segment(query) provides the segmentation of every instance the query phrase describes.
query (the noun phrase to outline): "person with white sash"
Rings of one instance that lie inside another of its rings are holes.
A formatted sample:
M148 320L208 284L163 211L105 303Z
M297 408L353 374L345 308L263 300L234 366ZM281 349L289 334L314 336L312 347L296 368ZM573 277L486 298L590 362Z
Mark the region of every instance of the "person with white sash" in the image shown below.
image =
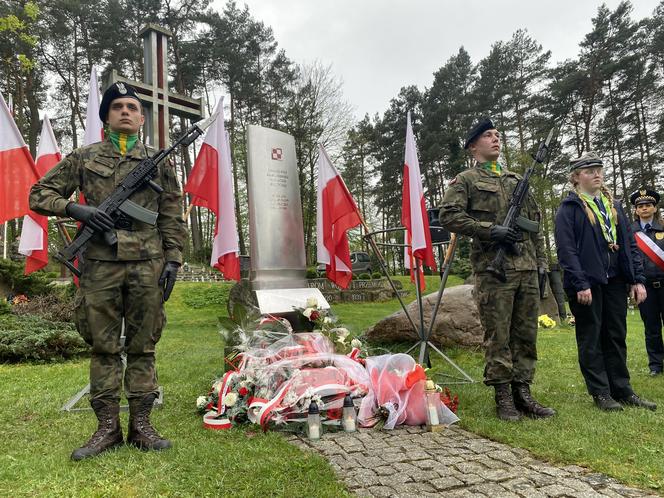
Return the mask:
M630 200L634 208L635 220L632 224L632 229L634 233L637 246L643 254L644 272L646 283L647 297L639 306L640 314L644 324L645 332L645 343L648 356L650 375L655 376L662 374L664 358L664 342L662 336L662 321L664 317L664 229L659 216L658 204L660 200L660 194L650 189L640 189L631 194Z

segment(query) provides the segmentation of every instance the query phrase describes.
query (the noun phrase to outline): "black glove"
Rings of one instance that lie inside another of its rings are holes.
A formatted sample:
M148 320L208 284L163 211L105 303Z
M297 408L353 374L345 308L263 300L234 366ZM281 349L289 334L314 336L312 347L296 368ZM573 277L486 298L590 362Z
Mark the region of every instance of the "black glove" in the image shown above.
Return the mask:
M545 268L541 267L538 267L538 280L540 295L540 299L544 299L546 296L546 284L547 274Z
M97 207L70 202L66 208L66 213L72 218L81 222L99 232L104 232L112 230L114 227L114 223L110 216L103 211L96 208Z
M167 261L164 266L160 277L158 283L159 287L163 288L164 292L163 297L163 301L166 302L169 298L176 281L177 272L180 266L178 262L171 261Z
M519 234L516 229L511 228L501 225L492 225L490 231L490 237L491 241L499 243L508 243L512 244L519 240Z

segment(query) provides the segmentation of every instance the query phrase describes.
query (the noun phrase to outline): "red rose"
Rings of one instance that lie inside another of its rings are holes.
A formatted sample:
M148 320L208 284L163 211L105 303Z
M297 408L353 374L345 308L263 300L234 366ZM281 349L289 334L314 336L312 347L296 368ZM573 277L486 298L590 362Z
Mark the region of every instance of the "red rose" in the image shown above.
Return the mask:
M241 387L238 391L238 393L239 395L244 397L245 396L248 394L248 389L245 387Z
M315 321L319 319L320 317L320 316L319 312L315 311L313 311L310 316L310 321Z

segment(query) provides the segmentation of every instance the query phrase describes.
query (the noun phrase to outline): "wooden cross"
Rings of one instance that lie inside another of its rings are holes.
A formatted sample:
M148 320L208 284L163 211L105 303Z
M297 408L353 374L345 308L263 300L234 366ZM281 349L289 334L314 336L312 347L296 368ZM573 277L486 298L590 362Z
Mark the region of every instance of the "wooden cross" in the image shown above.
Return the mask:
M143 38L144 60L143 82L132 81L119 75L115 69L105 76L103 84L104 90L116 82L126 82L135 88L144 107L145 122L143 135L147 144L160 149L166 148L169 144L169 114L186 117L195 122L206 117L205 102L203 97L196 99L168 91L168 62L167 51L168 39L173 34L168 30L155 24L149 24L138 33Z

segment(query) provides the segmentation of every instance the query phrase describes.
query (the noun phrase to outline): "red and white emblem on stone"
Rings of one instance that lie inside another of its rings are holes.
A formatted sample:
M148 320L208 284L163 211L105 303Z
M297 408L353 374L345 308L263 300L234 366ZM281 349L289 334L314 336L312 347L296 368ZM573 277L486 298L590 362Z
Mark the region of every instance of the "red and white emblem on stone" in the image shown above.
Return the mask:
M271 156L272 160L279 160L279 161L283 159L283 153L282 148L272 148Z

